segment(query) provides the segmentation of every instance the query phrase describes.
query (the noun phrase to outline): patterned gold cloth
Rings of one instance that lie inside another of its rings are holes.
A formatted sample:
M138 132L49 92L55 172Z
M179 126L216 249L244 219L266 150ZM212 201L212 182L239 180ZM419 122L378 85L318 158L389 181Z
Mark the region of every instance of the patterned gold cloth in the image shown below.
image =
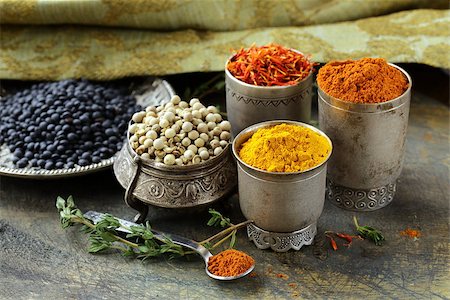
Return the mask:
M96 0L58 1L42 0L38 1L0 0L0 78L17 79L55 80L65 78L110 79L136 75L163 75L199 71L219 71L224 69L225 61L235 49L255 43L259 45L276 42L312 55L313 61L324 62L335 59L370 57L386 57L390 62L417 62L450 69L450 10L432 9L419 9L424 7L441 8L448 5L448 1L396 0L345 0L341 1L325 0L254 0L227 0L104 1Z

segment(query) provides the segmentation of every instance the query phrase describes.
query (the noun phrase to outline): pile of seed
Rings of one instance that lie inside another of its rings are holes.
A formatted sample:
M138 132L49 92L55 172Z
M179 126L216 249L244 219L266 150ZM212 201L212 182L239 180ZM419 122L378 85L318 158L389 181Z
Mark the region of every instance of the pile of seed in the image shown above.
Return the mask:
M188 165L200 163L220 154L228 144L231 136L230 132L231 126L229 122L223 120L217 108L213 106L206 107L196 98L191 99L189 103L181 100L179 96L174 96L169 103L157 107L151 106L142 111L135 113L132 117L133 124L131 124L128 130L130 134L129 141L131 146L141 158L154 160L169 165Z
M85 166L93 163L97 163L114 155L122 146L130 116L136 111L140 109L135 100L125 88L117 88L104 84L96 84L83 80L66 80L57 82L35 84L28 88L0 99L0 144L6 144L14 156L13 162L18 168L37 167L48 169L72 168L76 166Z

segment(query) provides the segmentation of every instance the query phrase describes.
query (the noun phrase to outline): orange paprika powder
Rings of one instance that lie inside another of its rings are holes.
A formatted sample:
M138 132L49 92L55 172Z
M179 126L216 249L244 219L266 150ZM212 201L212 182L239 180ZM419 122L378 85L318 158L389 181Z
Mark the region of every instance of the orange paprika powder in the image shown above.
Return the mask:
M379 103L391 100L400 96L407 90L409 83L405 75L398 69L388 64L386 60L381 58L364 58L359 60L332 61L323 66L318 72L317 81L320 88L329 95L344 101L359 103Z
M250 256L243 252L233 249L229 249L211 257L208 262L208 271L213 274L219 276L227 277L240 275L248 270L254 263L254 259Z

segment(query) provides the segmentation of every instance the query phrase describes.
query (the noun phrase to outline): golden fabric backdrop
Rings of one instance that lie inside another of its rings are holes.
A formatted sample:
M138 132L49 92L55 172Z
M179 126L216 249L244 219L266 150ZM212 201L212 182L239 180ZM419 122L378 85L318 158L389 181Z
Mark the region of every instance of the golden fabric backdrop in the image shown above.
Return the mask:
M199 71L219 71L224 69L225 60L232 54L231 50L255 44L261 45L271 42L276 42L312 55L313 60L323 62L335 59L359 58L367 56L387 58L390 62L417 62L445 68L450 68L450 10L431 9L399 10L424 7L442 8L449 4L445 1L395 0L375 1L352 0L344 1L293 0L271 1L179 0L157 1L57 1L43 0L37 1L3 0L0 4L1 33L0 38L0 78L17 79L44 79L55 80L65 78L111 79L135 75L163 75ZM393 14L366 18L387 13Z

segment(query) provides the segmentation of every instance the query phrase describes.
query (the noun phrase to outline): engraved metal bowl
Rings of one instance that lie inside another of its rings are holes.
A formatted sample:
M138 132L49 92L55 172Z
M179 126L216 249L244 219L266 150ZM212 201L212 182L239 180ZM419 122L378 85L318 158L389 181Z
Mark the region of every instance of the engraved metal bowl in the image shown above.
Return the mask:
M94 172L100 171L112 166L115 160L115 156L102 160L98 163L94 163L87 166L75 166L74 168L66 169L60 169L48 170L37 167L18 168L12 163L13 155L6 145L0 145L0 175L5 176L34 179L49 179L60 178L83 175ZM137 103L143 106L155 105L155 106L169 101L175 94L174 90L167 81L154 77L149 77L141 84L133 90L132 94L136 99Z
M332 143L325 133L310 125L299 122L284 120L275 120L256 124L247 128L237 135L233 142L232 150L238 165L238 179L239 201L242 212L249 221L253 219L254 223L248 226L248 235L258 248L265 249L270 247L273 251L282 252L292 249L298 250L304 245L310 245L317 231L316 225L324 207L325 194L327 162L331 154L320 164L308 170L300 172L270 172L253 167L242 161L238 154L242 144L248 140L258 129L285 123L308 128L316 132L327 139L332 150Z
M173 165L169 166L151 159L142 159L130 146L127 141L120 152L113 166L115 175L120 184L126 189L125 196L125 203L139 212L135 219L136 222L143 222L148 212L148 205L166 208L189 208L201 206L217 201L232 192L236 185L236 167L230 151L231 145L227 146L219 155L199 164L183 166Z
M294 85L284 86L258 86L249 84L237 79L228 71L227 66L232 57L227 60L225 67L226 103L228 118L232 127L232 134L235 136L245 128L249 126L260 122L279 119L298 121L309 123L311 114L312 87L313 79L313 72L311 71L308 76L301 81ZM297 50L291 49L293 51L303 54Z
M319 121L319 127L332 139L334 146L334 150L329 162L327 181L327 199L341 208L356 211L373 211L384 207L393 201L396 189L396 181L402 170L406 141L412 82L407 72L394 64L390 64L404 74L409 83L408 89L400 96L392 100L380 103L370 104L353 103L334 98L318 87Z

